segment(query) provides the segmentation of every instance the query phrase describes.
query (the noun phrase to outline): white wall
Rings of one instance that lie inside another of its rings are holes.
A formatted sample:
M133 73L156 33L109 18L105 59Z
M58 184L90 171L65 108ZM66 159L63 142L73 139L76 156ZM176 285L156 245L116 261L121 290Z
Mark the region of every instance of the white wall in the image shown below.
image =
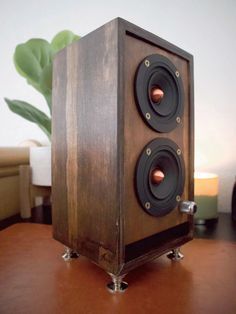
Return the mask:
M126 0L112 1L104 0L96 1L60 0L1 0L0 9L1 32L0 71L0 146L7 146L16 145L24 139L34 138L40 141L47 141L42 132L35 126L10 112L3 101L3 97L24 100L36 105L41 109L46 111L47 107L41 96L26 83L15 71L12 60L13 51L16 45L33 37L42 37L49 40L60 30L69 29L82 36L115 17L120 16L160 36L192 53L195 58L195 83L196 169L217 172L220 176L220 192L219 205L221 211L229 211L232 185L236 171L236 99L235 95L236 85L236 0L202 0L196 1L186 0L166 1L156 0Z

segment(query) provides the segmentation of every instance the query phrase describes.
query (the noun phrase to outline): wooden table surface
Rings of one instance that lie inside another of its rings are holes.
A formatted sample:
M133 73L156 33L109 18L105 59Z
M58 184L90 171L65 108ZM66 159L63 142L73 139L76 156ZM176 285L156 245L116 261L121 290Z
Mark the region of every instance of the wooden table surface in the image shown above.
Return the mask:
M128 290L122 294L112 295L106 289L106 284L109 280L109 276L103 271L84 257L68 262L63 261L61 255L64 246L51 238L51 226L38 224L20 223L0 231L0 313L24 313L45 314L64 313L69 314L86 313L127 313L190 314L236 314L236 243L227 241L200 239L196 239L181 248L186 257L180 262L173 262L163 256L129 273L126 278L129 284Z

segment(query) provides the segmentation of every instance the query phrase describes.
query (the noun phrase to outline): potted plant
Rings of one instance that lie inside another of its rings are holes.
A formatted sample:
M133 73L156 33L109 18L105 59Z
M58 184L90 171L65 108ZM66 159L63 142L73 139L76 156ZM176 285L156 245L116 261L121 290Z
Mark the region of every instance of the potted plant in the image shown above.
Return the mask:
M20 100L12 100L5 98L6 103L11 111L19 115L25 119L38 125L38 126L46 135L50 142L51 138L51 119L52 97L52 63L54 55L59 51L73 42L78 40L80 37L67 30L59 32L50 43L44 39L36 38L31 39L24 43L17 45L14 54L14 62L16 69L20 75L24 77L28 83L44 96L49 110L49 114L47 114L27 102ZM30 164L32 168L32 183L38 185L51 185L51 148L49 145L44 147L32 147L30 150Z

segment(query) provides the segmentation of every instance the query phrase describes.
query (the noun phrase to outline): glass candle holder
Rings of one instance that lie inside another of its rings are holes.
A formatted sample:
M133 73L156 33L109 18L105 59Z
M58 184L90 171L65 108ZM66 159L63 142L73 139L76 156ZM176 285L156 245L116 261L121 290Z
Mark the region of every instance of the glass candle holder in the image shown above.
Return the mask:
M213 173L199 172L194 173L194 197L197 204L197 212L195 215L195 224L204 224L207 220L218 219L218 198L219 180L218 175Z

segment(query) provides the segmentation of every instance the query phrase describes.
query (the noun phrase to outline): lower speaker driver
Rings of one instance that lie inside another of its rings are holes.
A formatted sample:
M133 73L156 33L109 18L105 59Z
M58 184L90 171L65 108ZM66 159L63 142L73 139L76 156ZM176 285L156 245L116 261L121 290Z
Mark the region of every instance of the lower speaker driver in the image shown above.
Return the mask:
M150 214L156 216L162 216L167 214L175 208L179 200L179 196L183 193L185 177L185 172L184 161L180 149L177 144L169 139L160 138L154 140L147 145L142 152L137 163L136 170L136 189L138 198L144 210Z

